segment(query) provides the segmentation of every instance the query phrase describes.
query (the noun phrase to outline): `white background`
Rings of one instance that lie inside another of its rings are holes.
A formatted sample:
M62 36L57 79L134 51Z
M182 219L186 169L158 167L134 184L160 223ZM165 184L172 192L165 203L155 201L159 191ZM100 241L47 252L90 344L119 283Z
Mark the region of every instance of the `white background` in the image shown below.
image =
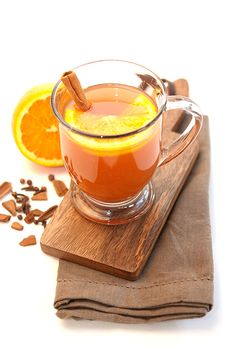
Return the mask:
M41 253L39 245L26 248L20 247L18 243L24 235L34 233L40 238L41 228L30 227L22 233L11 230L9 224L0 224L0 351L40 351L44 350L69 351L97 350L110 351L130 350L147 351L196 351L228 346L230 351L235 349L235 247L236 243L235 218L235 160L236 120L235 105L236 94L235 71L236 62L235 47L236 22L233 1L169 1L139 0L93 1L89 0L39 1L0 1L0 152L1 160L0 183L6 180L12 181L15 188L19 188L19 177L31 177L36 185L48 185L47 176L52 170L36 166L24 158L18 151L13 141L10 127L12 112L17 102L26 90L37 84L56 81L62 72L84 62L105 58L117 58L129 60L145 65L161 76L172 80L184 76L190 81L191 97L201 106L204 113L209 115L212 147L211 202L212 230L215 265L215 305L211 313L202 319L135 325L127 325L86 321L63 321L57 318L53 306L58 261ZM49 184L49 198L52 204L59 201ZM56 173L68 183L68 178L63 170L58 169Z

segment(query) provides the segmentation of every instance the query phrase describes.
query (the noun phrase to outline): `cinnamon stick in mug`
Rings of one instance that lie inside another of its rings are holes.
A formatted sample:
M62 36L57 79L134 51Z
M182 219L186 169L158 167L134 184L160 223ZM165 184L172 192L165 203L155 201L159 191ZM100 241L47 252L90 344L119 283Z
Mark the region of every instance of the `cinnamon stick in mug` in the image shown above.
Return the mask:
M74 101L80 110L85 111L89 110L91 106L91 102L88 101L85 95L80 82L74 71L67 71L61 76L61 80L67 89L71 96Z

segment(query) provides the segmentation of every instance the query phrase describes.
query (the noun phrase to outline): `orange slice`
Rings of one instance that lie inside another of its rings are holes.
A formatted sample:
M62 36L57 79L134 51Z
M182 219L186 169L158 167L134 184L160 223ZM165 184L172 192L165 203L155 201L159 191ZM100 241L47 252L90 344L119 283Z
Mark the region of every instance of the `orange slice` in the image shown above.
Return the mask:
M53 114L50 104L50 97L54 84L45 84L34 87L23 96L16 106L13 116L12 126L14 138L17 145L22 154L35 163L50 167L63 165L61 154L58 127L58 122Z
M72 126L80 130L96 134L113 135L117 135L122 134L136 130L146 125L156 117L158 110L154 104L147 98L143 95L139 94L130 105L124 110L122 115L110 115L92 114L90 111L82 112L76 109L67 109L65 112L65 121ZM83 136L67 130L68 137L74 142L88 149L92 153L102 155L105 151L106 155L117 154L128 152L132 149L139 148L150 140L155 134L159 133L157 128L155 125L154 128L148 128L144 131L120 138L109 139L101 139Z
M156 117L157 113L157 109L153 103L146 97L142 94L139 94L130 105L130 106L123 111L122 115L105 115L94 114L89 111L83 112L76 109L67 109L65 112L65 121L74 127L80 130L100 135L113 135L124 134L138 129L146 125Z

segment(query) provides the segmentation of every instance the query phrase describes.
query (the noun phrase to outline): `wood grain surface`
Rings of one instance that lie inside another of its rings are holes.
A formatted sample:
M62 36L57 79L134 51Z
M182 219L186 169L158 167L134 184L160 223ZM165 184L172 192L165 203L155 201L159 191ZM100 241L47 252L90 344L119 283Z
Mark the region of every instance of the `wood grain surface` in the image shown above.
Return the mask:
M153 184L155 192L155 197L154 204L150 211L139 219L128 224L115 226L109 226L97 224L87 220L80 215L72 206L70 196L70 191L67 193L44 232L41 238L41 247L44 252L50 255L77 263L101 271L130 280L136 280L140 274L156 242L170 212L193 166L199 151L198 141L196 141L173 161L157 169L153 179ZM174 113L165 120L165 129L171 126L176 126L176 122L180 119L180 114ZM164 137L165 143L169 143L174 138L179 135L173 131ZM180 92L176 89L176 94L182 94Z

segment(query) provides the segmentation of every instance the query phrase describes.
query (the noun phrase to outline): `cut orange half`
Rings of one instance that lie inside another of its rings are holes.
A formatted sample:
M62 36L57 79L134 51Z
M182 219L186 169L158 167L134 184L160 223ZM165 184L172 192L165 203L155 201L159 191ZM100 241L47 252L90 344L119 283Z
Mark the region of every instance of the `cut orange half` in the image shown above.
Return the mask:
M54 84L45 84L34 87L24 95L18 103L14 111L12 124L13 134L17 145L22 154L35 163L51 167L63 165L61 154L58 127L58 122L53 114L50 104L50 98Z

